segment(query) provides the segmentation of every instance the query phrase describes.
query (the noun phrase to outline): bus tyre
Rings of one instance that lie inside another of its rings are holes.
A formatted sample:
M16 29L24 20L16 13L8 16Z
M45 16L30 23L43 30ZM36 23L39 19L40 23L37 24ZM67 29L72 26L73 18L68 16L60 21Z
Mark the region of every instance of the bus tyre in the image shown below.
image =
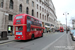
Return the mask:
M41 36L42 38L43 36L43 32Z
M34 34L32 34L31 38L33 41L34 37Z

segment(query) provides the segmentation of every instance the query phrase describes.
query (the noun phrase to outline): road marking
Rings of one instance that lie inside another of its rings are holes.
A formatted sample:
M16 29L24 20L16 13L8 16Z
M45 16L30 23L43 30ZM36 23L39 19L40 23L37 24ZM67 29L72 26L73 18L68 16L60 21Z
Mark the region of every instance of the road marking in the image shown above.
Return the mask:
M48 45L41 50L46 50L53 44L57 41L64 35L66 34L64 34L57 39Z
M8 42L0 44L0 45L4 45L9 43L13 43L15 41L10 41L12 42Z

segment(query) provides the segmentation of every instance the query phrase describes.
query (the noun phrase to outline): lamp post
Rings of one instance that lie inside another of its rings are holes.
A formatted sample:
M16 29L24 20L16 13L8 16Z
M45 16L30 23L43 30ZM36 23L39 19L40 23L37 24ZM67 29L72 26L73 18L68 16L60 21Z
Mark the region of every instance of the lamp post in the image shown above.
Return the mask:
M67 15L68 15L70 14L66 12L62 14L65 15L66 19L66 34L67 32Z

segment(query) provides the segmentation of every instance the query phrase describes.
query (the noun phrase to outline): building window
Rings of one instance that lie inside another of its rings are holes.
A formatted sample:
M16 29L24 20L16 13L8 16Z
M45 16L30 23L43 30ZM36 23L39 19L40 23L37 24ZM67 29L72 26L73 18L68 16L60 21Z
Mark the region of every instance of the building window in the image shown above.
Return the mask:
M26 11L26 13L29 14L29 8L27 6Z
M48 15L47 17L47 22L48 20Z
M41 11L41 7L40 5L40 9Z
M32 0L32 7L34 7L34 2Z
M40 14L40 20L41 18L41 12Z
M3 4L4 0L1 0L0 3L0 7L3 8Z
M44 15L42 15L42 19L44 20Z
M38 3L38 0L37 1Z
M46 17L45 15L45 19L46 21Z
M42 7L42 11L43 13L43 9Z
M26 3L29 4L29 0L26 0Z
M38 11L37 13L37 19L38 17Z
M39 0L40 2L41 4L41 0Z
M9 14L9 21L12 21L13 19L13 15Z
M13 9L13 0L10 0L10 4L9 8L12 9Z
M22 12L22 4L20 4L19 7L19 12Z
M45 8L45 12L46 14L46 10Z
M38 3L37 5L37 10L38 8Z
M34 16L34 10L32 10L32 16Z
M44 14L43 16L43 21L44 19Z
M43 11L44 13L44 9L43 7Z

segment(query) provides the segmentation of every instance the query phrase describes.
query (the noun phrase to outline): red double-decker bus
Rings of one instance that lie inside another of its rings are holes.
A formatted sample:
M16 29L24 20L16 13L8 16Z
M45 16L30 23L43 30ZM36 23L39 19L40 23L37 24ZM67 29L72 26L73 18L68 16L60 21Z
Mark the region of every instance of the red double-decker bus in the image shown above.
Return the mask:
M64 32L64 31L63 27L60 27L60 32Z
M39 20L35 18L34 17L27 14L19 14L15 16L14 19L13 24L14 28L15 40L24 40L33 39L37 37L43 37L43 31L42 22Z

